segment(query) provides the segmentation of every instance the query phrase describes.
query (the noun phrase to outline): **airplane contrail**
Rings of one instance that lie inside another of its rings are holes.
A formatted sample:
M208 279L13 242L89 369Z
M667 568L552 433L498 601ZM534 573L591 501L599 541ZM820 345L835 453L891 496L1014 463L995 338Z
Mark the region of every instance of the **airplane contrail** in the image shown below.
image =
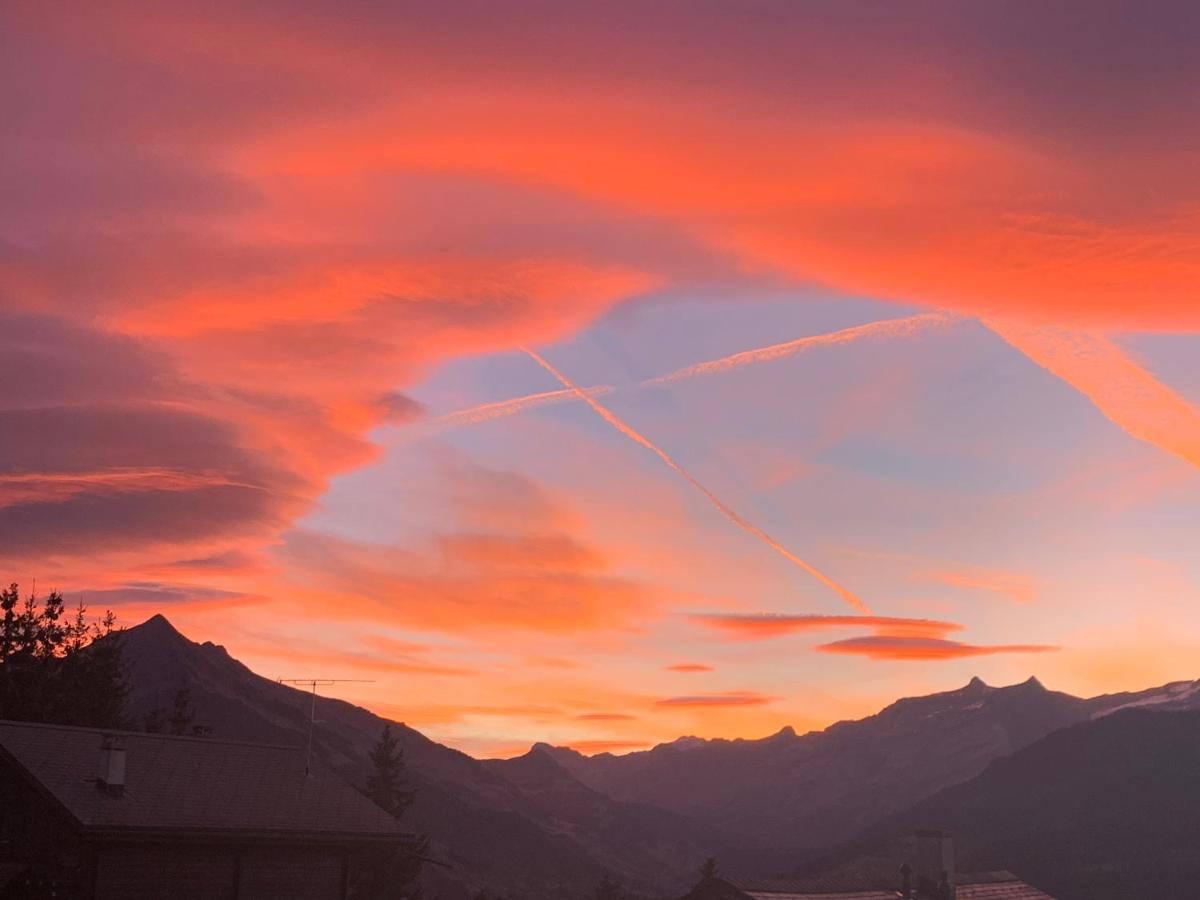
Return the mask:
M779 359L819 347L838 345L869 338L905 337L924 329L949 323L953 318L944 314L928 313L901 318L872 322L828 333L807 336L789 341L740 352L732 355L691 365L667 374L625 386L601 385L579 389L590 396L601 396L618 390L649 387ZM432 420L429 424L453 427L474 424L519 413L532 408L580 399L575 391L565 389L534 394L480 405L450 413Z
M828 333L808 336L764 347L741 352L711 361L694 364L664 375L640 382L639 387L673 382L702 375L718 373L748 365L771 361L793 355L817 347L843 344L871 337L905 337L915 333L923 328L946 324L952 320L948 315L928 313L895 319L872 322Z
M556 378L566 390L586 403L602 418L624 435L652 452L703 495L714 507L733 523L759 540L839 595L851 607L869 615L870 610L860 598L793 553L757 526L744 518L726 504L662 449L630 426L600 403L587 391L576 384L530 347L523 347L524 352Z

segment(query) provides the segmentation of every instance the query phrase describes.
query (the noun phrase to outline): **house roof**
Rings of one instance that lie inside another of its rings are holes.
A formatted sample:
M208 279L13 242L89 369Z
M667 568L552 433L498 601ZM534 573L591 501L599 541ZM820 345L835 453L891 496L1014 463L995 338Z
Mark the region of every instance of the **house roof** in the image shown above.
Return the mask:
M817 885L787 885L782 883L741 887L744 896L756 900L896 900L902 896L897 889L865 888L860 884L848 883L840 887L831 880ZM1055 900L1051 896L1025 883L1011 873L1003 871L961 875L957 877L956 900Z
M877 881L873 886L861 871L794 881L749 882L745 881L720 882L721 886L732 892L718 893L692 893L684 900L896 900L902 896L899 889L879 886L885 881ZM1051 896L1028 885L1009 872L999 871L961 875L957 876L956 900L1055 900Z
M303 751L293 747L26 723L0 721L0 757L7 757L88 832L179 832L252 834L272 838L304 838L399 839L405 837L396 820L335 775L306 775ZM96 777L102 742L110 734L118 734L126 751L126 783L120 797L98 789Z
M958 900L1055 900L1051 896L1015 878L1013 880L965 885L959 885L956 893Z
M778 892L774 891L764 892L754 890L745 892L745 896L757 900L895 900L902 895L896 890L876 890L841 892Z

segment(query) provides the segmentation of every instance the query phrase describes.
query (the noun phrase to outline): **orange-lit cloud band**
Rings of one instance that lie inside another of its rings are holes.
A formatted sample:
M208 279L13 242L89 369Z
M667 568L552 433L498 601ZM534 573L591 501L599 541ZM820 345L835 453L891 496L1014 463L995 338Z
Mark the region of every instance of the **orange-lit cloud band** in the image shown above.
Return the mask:
M988 320L986 324L1012 346L1086 396L1107 418L1134 438L1151 444L1200 468L1200 410L1160 381L1109 339L1099 334L1009 321Z
M921 636L943 636L951 632L963 630L963 626L956 623L926 619L889 617L866 615L807 615L714 613L694 614L693 620L743 639L763 639L828 628L851 627L872 628L885 633Z
M657 701L657 706L668 707L738 707L767 705L778 699L752 691L731 691L714 694L678 696L667 698Z
M1061 648L1049 645L975 645L931 637L875 635L851 638L820 645L816 649L828 653L863 656L875 660L944 660L1014 653L1042 653L1055 651Z

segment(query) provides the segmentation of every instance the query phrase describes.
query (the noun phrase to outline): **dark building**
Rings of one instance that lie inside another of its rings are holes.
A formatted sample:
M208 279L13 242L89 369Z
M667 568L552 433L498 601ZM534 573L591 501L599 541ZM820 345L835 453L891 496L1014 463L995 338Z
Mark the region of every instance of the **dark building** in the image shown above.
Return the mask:
M296 748L140 733L118 733L73 727L0 721L0 875L14 896L28 880L58 883L58 896L117 900L197 900L243 898L289 898L319 900L353 897L359 876L382 858L413 845L394 819L335 775L307 774L303 752Z
M913 863L900 866L889 860L861 860L840 870L825 875L794 880L760 881L714 878L702 880L683 900L1055 900L1051 896L1029 885L1006 871L966 874L956 872L951 836L943 831L917 831Z

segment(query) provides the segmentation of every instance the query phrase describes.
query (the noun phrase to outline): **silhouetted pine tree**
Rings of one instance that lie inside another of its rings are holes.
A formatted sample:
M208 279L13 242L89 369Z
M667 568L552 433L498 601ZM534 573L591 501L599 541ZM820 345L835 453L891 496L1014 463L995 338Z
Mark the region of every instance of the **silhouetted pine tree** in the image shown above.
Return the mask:
M85 606L80 602L73 616L66 616L63 595L52 591L41 604L32 592L23 603L16 583L0 593L0 718L110 728L123 727L127 687L121 655L120 634L111 611L95 624L87 623Z
M415 836L406 846L373 855L363 867L365 875L361 886L362 896L373 898L403 900L419 900L422 891L416 882L420 874L422 860L429 848L429 838ZM403 751L389 724L385 724L378 741L369 754L372 770L366 781L364 793L394 817L399 818L413 802L416 793L406 788Z
M389 725L385 723L379 740L368 756L373 769L366 782L366 793L378 805L398 818L412 804L414 793L403 788L405 764L402 750Z
M711 879L719 876L719 869L715 857L708 857L700 868L699 872L702 879Z
M170 733L174 735L184 735L189 733L195 717L195 712L191 702L191 689L185 685L181 685L176 691L173 697L171 713L167 721Z
M169 710L160 705L156 706L143 715L142 730L149 733L165 733L180 736L206 737L212 735L212 727L195 723L195 709L191 701L191 688L185 684L180 684L173 693Z

